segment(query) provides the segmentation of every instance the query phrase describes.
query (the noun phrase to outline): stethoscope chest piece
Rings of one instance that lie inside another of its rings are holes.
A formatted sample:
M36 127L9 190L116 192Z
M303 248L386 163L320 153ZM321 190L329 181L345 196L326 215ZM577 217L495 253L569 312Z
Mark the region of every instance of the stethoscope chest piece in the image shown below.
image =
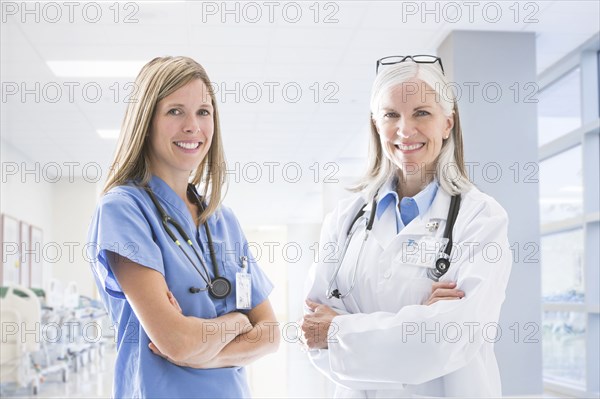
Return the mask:
M209 293L213 298L220 299L226 298L231 292L231 285L230 281L223 277L217 277L212 279L211 284L209 287Z
M160 215L164 229L170 237L180 249L185 257L199 274L206 284L206 288L201 288L193 286L188 289L189 293L194 294L208 290L210 296L216 299L224 299L231 293L232 289L231 282L226 278L220 275L210 230L208 226L208 222L203 223L207 235L210 255L215 277L211 278L208 268L205 262L196 249L194 243L187 234L181 225L168 215L149 186L145 186L144 188L150 197ZM187 243L200 263L203 271L198 268L192 259L182 247L182 244L169 226L172 225L183 238L183 243ZM199 208L203 207L200 198L193 185L188 185L188 192L196 202Z
M449 268L450 264L450 262L448 258L444 257L440 257L436 262L435 266L437 271L443 274L447 272Z

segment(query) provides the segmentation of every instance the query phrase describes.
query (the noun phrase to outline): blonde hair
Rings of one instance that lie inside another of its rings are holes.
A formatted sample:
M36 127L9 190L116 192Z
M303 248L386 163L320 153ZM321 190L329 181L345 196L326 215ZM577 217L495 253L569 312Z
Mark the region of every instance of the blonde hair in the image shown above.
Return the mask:
M390 178L401 169L385 156L374 120L375 115L379 112L382 96L394 87L415 79L420 80L430 87L424 89L436 95L436 102L440 105L445 116L453 115L454 124L448 139L443 140L441 151L436 160L435 177L443 190L452 195L467 191L472 185L467 175L464 160L462 134L458 108L454 94L449 84L438 65L406 61L385 67L380 70L373 84L370 103L371 114L370 123L371 130L367 171L357 185L351 188L355 191L365 191L367 199L372 199L380 187ZM455 170L452 176L449 170L453 166Z
M131 180L136 180L143 185L147 184L151 179L149 152L149 130L158 102L195 79L200 79L206 86L212 102L214 127L211 145L207 154L196 170L191 173L191 183L197 186L204 181L203 194L208 200L208 204L200 216L200 222L204 223L217 209L221 202L222 187L225 182L226 166L219 121L219 117L216 98L207 73L201 65L189 57L157 57L144 66L135 80L136 95L127 108L122 124L117 147L102 194L106 193L113 187L126 184Z

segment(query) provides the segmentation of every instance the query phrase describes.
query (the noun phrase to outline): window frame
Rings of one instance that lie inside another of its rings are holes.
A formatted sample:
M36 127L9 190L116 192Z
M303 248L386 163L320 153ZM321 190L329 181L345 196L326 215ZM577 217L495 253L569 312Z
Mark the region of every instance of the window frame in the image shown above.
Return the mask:
M580 67L581 102L581 126L539 147L538 162L554 157L581 144L581 154L583 177L583 214L579 217L570 218L556 222L540 223L540 237L552 234L565 232L578 228L583 229L584 241L584 290L585 300L583 304L571 303L542 302L542 314L547 311L563 311L584 313L586 318L586 331L585 346L586 350L585 369L585 379L582 385L563 383L544 377L544 390L576 397L598 395L599 383L595 376L599 375L599 340L600 314L598 278L599 274L600 255L597 243L599 238L600 220L598 193L599 189L600 107L600 34L596 34L587 41L547 69L538 76L538 87L540 92L559 81L576 68Z

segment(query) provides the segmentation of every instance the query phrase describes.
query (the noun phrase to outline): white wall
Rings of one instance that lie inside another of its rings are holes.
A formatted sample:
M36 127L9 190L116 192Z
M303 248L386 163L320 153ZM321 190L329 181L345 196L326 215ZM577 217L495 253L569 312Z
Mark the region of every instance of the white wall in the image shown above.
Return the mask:
M31 160L11 145L2 140L1 153L2 175L0 181L0 212L22 221L26 222L43 230L43 237L45 242L53 241L54 232L52 218L52 202L53 184L45 179L42 172L42 165ZM52 273L52 264L45 263L43 268L44 272L44 281L48 281Z
M70 281L75 281L78 285L80 294L95 297L95 289L89 266L84 257L82 250L85 244L87 230L96 201L96 184L86 181L82 178L53 173L55 169L30 159L12 145L2 141L1 152L2 172L0 188L1 197L0 204L0 211L22 221L42 229L44 242L42 254L45 288L52 277L59 279L64 287Z
M96 184L87 181L81 177L72 179L64 178L53 186L52 200L53 206L53 221L55 233L54 238L56 242L62 249L60 260L53 265L54 277L63 282L76 281L80 294L96 298L96 289L86 254L87 232L96 203L97 198L96 191Z

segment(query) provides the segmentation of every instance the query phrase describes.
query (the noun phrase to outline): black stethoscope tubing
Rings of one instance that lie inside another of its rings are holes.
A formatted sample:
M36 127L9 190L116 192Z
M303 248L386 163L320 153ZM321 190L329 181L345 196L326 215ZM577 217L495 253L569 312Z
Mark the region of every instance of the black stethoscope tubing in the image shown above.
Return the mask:
M217 299L222 299L228 296L231 291L231 284L229 280L220 275L211 234L207 222L203 224L207 235L210 255L215 278L211 279L208 269L203 259L196 249L192 241L178 222L168 215L149 186L143 186L160 215L161 221L164 229L170 237L182 252L207 285L204 289L196 287L189 287L189 293L196 293L207 290L211 296ZM204 272L203 274L185 250L182 247L181 243L169 226L169 224L173 226L182 238L192 249L197 259L199 260ZM203 209L199 196L194 187L191 183L188 187L188 193L191 193L199 207Z
M346 234L346 241L340 257L340 261L337 268L335 269L334 274L331 280L326 294L328 298L335 297L339 299L343 299L353 290L356 280L357 265L354 268L352 279L352 284L348 292L348 294L344 295L340 292L338 288L331 290L333 283L336 279L341 267L341 264L344 259L353 235L353 229L357 221L364 215L367 204L365 203L357 213L350 224ZM363 240L357 258L357 264L359 261L370 232L372 229L376 212L377 206L376 196L374 196Z
M374 196L368 221L366 228L366 231L370 232L373 226L374 221L377 207L377 198L378 197ZM365 208L368 204L366 202L361 208L352 221L347 231L347 236L349 236L351 232L353 227L359 218L363 216L365 212Z
M450 266L450 256L453 244L452 239L452 231L460 208L461 196L458 194L452 196L447 217L447 221L444 232L443 237L448 239L448 241L439 257L435 263L435 269L427 268L427 276L434 281L438 281L448 270ZM334 298L342 299L350 293L354 287L355 282L356 266L355 267L352 280L353 282L347 294L342 294L338 288L331 290L333 283L336 280L351 239L353 234L352 230L356 223L364 214L367 203L365 203L357 213L350 224L346 234L346 242L337 267L331 279L326 295L329 298L336 297ZM371 208L365 231L365 236L356 262L358 262L363 249L364 245L373 226L375 218L377 206L377 193L372 200Z
M428 269L427 272L428 277L437 282L449 269L450 265L450 256L453 244L452 235L454 225L459 211L461 200L460 194L452 196L443 237L448 239L444 249L435 263L435 269Z

